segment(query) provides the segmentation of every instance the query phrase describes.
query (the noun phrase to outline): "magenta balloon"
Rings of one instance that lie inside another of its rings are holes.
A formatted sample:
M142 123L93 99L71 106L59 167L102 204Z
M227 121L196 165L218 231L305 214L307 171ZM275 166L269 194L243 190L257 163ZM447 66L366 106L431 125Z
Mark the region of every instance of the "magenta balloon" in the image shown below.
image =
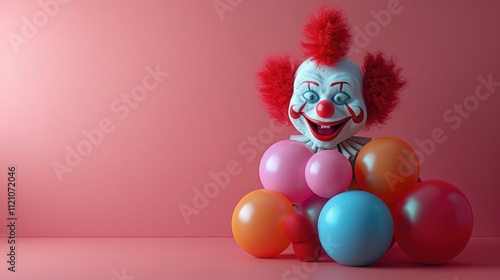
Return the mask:
M314 193L322 197L330 198L342 192L346 191L350 184L352 179L352 168L348 159L339 152L331 150L323 150L313 155L306 164L305 174L306 182Z
M447 182L436 180L425 180L416 184L407 191L400 200L394 213L395 237L398 244L402 251L415 261L427 264L437 264L447 262L459 254L466 246L470 238L473 227L473 215L471 207L466 197L458 188Z
M314 194L304 201L298 206L297 213L302 215L310 222L314 229L316 234L318 233L318 227L317 227L319 215L324 205L328 202L329 198L324 198Z
M263 187L270 190L278 191L290 200L291 203L296 204L300 203L312 195L312 191L306 183L304 171L308 160L315 153L307 146L300 142L292 140L284 140L274 144L268 148L262 157L259 168L259 174Z

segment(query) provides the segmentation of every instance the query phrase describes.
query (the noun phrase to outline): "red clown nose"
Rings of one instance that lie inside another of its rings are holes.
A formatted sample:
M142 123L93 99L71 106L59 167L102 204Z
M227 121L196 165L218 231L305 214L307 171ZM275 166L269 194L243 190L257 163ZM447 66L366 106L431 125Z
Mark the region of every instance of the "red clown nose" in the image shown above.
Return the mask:
M334 115L335 111L335 107L334 107L333 103L327 100L323 100L319 102L316 107L316 112L318 115L319 116L323 118L329 118Z

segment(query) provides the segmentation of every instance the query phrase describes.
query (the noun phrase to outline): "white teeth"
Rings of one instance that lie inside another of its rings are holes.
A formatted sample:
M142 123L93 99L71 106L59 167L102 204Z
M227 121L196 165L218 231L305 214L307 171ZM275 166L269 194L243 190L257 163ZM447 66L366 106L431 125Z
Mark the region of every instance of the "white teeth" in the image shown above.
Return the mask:
M324 129L328 129L331 127L329 126L320 125L321 128Z

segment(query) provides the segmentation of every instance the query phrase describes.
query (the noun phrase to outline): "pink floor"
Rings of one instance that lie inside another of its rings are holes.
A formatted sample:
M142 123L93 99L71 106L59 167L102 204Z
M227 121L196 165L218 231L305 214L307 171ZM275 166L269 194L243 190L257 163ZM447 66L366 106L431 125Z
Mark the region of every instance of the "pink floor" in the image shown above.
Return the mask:
M157 279L287 279L291 280L306 279L423 279L427 280L500 279L500 238L473 238L463 252L448 264L434 266L420 265L411 261L395 246L384 257L371 267L356 268L343 266L334 262L302 263L295 259L290 250L273 259L258 259L244 253L236 244L232 238L19 238L18 243L16 273L7 272L6 254L7 245L4 239L0 244L0 250L2 257L0 264L0 279L67 280L134 280Z

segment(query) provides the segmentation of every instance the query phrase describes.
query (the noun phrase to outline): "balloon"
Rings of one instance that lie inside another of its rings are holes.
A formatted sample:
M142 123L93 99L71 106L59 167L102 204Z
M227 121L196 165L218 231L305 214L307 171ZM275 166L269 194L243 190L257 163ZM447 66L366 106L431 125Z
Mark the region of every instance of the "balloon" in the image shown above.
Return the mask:
M389 210L394 222L394 216L397 205L397 202L385 202L385 203ZM395 245L396 241L395 237L393 236L391 243L388 250L389 250Z
M360 190L359 184L358 184L356 179L354 178L352 178L352 180L348 188L348 190Z
M393 221L389 210L382 200L369 192L355 190L342 193L335 196L328 201L323 208L320 214L318 222L319 238L324 249L331 258L341 264L348 266L364 266L369 265L376 261L385 254L389 247L393 236Z
M311 190L316 194L322 197L330 198L339 193L346 191L352 179L352 168L348 159L339 152L331 150L323 150L313 155L308 161L305 170L305 179Z
M318 233L318 225L317 227L319 215L323 207L329 199L321 197L315 194L314 194L307 199L298 206L297 212L306 218L310 222L313 227L316 234Z
M418 262L428 264L437 264L446 262L454 258L464 249L470 238L473 227L473 215L471 207L466 197L458 188L447 182L436 180L424 180L408 190L399 202L394 215L395 231L395 237L401 250L412 259Z
M382 137L374 140L365 145L358 154L355 164L355 176L361 189L372 193L376 195L384 201L397 201L404 191L416 183L419 177L420 167L419 161L415 152L409 144L399 139L391 137Z
M293 203L297 205L312 195L312 191L306 183L304 171L308 160L314 153L309 147L302 143L294 140L284 140L274 144L268 148L262 157L259 168L260 179L265 189L273 190L279 192L289 199Z
M243 197L235 207L232 217L232 229L233 235L238 245L246 252L256 257L266 258L276 256L286 249L291 243L286 237L284 229L284 218L294 212L293 206L286 197L275 191L260 189L251 192Z

